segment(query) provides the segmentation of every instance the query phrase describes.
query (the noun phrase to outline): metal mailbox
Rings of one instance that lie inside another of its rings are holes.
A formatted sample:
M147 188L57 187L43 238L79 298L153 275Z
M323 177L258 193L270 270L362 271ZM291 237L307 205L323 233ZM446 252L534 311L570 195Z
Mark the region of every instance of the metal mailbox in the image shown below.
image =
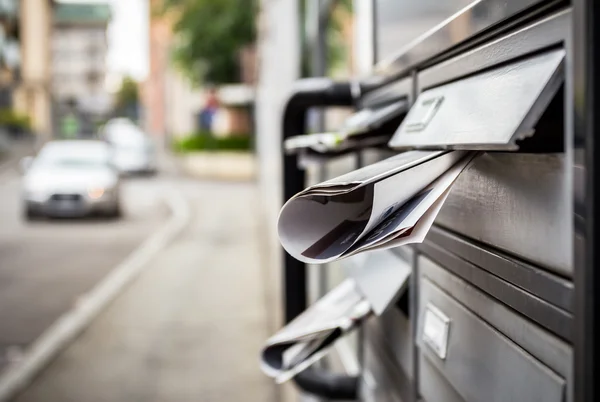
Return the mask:
M585 190L594 180L585 166L585 147L575 121L583 128L581 117L574 114L576 103L573 65L578 62L575 56L592 48L578 49L572 37L583 17L572 10L583 5L547 1L452 1L452 7L429 1L418 5L403 1L396 4L398 20L407 21L407 15L436 15L435 10L445 15L413 38L374 67L377 88L370 88L353 101L358 108L369 109L397 101L400 93L413 106L398 124L389 146L397 152L418 149L465 149L483 152L459 177L425 242L417 247L388 251L391 261L409 278L407 288L398 294L395 306L364 324L361 346L363 354L356 398L371 401L561 401L590 400L594 386L583 373L576 377L576 369L594 367L584 348L594 344L589 335L595 332L580 314L594 310L594 287L581 278L592 278L594 255L587 235L591 229L584 217L594 208ZM382 262L374 260L357 271L346 270L372 290L374 273ZM404 32L387 16L376 14L376 24L382 24L381 32ZM389 49L393 42L389 37L376 39ZM376 6L391 7L390 3L378 0Z

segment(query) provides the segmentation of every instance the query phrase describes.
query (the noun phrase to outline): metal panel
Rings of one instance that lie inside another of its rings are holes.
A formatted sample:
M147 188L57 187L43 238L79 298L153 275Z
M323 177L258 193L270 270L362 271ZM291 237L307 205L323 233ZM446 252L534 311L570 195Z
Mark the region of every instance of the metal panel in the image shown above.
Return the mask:
M419 263L420 273L446 292L450 296L469 309L507 337L561 376L566 379L568 388L572 387L573 369L572 363L573 355L573 349L565 343L525 318L477 290L472 286L447 271L426 258L420 256ZM573 393L567 391L569 401Z
M380 315L391 306L393 306L398 297L406 291L411 273L412 269L409 263L387 250L374 251L355 256L349 259L347 264L344 265L347 275L355 280L356 285L370 303L375 314Z
M465 401L457 392L448 381L441 373L427 358L420 354L419 357L419 368L420 372L418 385L419 391L425 402L463 402Z
M494 0L464 1L456 0L441 2L437 0L416 1L406 0L379 0L376 7L377 39L377 52L384 57L376 66L376 71L385 75L400 74L410 68L490 28L515 15L543 2L542 0ZM407 44L407 39L414 39ZM397 38L407 38L402 41Z
M544 402L562 402L565 390L565 380L535 359L504 336L450 297L426 278L422 279L420 293L420 305L418 341L423 354L448 380L464 399L473 402L535 401ZM446 358L442 360L422 341L425 309L428 304L434 305L449 317L451 327L449 332Z
M492 296L519 312L563 339L571 341L573 336L572 331L573 318L571 314L548 303L503 280L476 266L461 259L455 255L437 246L430 242L426 242L419 247L422 252L438 263L443 264L445 268Z
M563 62L566 51L559 49L522 60L467 78L427 90L419 95L414 105L394 135L389 145L394 148L414 148L517 149L516 141L529 137L533 134L535 125L564 81Z
M394 359L401 368L408 378L412 378L413 360L413 337L411 334L411 324L406 316L398 309L391 309L382 316L376 319L370 320L364 325L365 331L365 337L371 343L380 345L387 355Z
M571 10L567 9L496 40L446 61L438 64L419 73L417 83L420 90L436 86L442 83L451 81L517 58L522 57L548 47L565 42L570 35L571 23Z
M579 191L573 195L578 209L574 211L572 218L574 222L573 240L577 251L574 255L576 303L575 340L575 375L576 381L575 400L583 402L598 401L600 394L600 347L599 343L600 333L600 274L597 252L598 246L597 238L600 231L600 216L595 209L600 199L600 175L598 170L600 147L600 113L598 113L600 97L600 80L597 75L600 68L600 8L597 0L573 0L574 15L573 62L570 77L573 81L573 90L569 97L569 108L573 113L574 133L570 142L574 149L572 163L574 167L574 180L580 183Z
M381 104L401 99L407 99L409 102L412 101L413 81L411 77L405 78L388 85L380 89L369 92L360 99L360 107L375 107Z
M390 58L397 55L399 51L414 42L424 34L464 8L477 1L474 0L447 0L443 2L432 0L415 1L407 0L375 0L375 24L377 61ZM436 44L441 45L447 42L448 38L441 38Z
M368 343L364 349L364 364L360 400L366 402L409 402L408 395L409 395L410 383L407 377L394 365L389 360L385 355L378 351L379 345Z
M479 244L475 244L467 239L434 226L428 234L427 239L439 246L497 276L552 304L569 312L573 313L573 283L545 270L516 260L497 251L489 249Z
M436 223L463 235L502 250L566 276L572 276L572 250L571 189L565 154L549 154L545 155L498 153L489 153L481 156L458 178L444 206L436 219Z

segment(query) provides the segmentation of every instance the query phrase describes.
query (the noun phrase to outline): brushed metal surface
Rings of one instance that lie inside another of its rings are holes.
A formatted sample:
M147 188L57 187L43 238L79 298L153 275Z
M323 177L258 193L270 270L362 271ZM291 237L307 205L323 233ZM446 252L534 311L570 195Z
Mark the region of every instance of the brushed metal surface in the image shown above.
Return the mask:
M505 281L517 286L532 295L569 313L573 313L574 297L574 287L572 281L535 265L526 263L496 249L491 248L462 236L444 229L438 226L433 226L427 236L427 241L449 251L456 256L471 263Z
M424 257L420 257L418 262L420 275L427 278L450 296L468 308L507 337L561 376L566 379L567 393L567 401L572 401L573 359L573 349L569 345L533 323L522 315L517 313L494 300L432 261Z
M557 92L564 79L563 64L565 52L562 48L512 63L483 73L427 90L419 95L414 105L388 144L393 148L401 149L410 148L517 149L515 142L533 134L533 127Z
M410 397L412 384L410 379L406 373L393 360L384 346L381 342L372 342L368 340L364 344L363 388L361 391L361 401L386 402L391 401L400 402L409 401Z
M466 400L461 397L449 382L431 362L424 356L420 353L419 358L419 382L418 386L420 394L423 398L422 402L463 402Z
M420 90L436 86L442 83L451 81L517 58L527 55L539 50L568 41L571 31L571 10L567 9L552 15L542 20L465 53L421 71L418 75L417 85Z
M478 1L470 0L447 0L442 2L438 0L425 0L421 1L403 0L375 0L375 42L377 61L386 60L392 60L400 51L416 41L433 28L437 26L462 9ZM448 41L445 37L434 42L439 46Z
M428 258L442 265L449 271L480 289L482 291L524 315L534 322L567 342L573 342L573 315L549 303L534 296L522 289L472 264L426 240L419 248Z
M487 244L566 276L572 276L572 221L571 217L572 201L567 162L564 154L530 154L488 153L479 157L457 180L444 206L436 219L437 224L476 240Z
M410 77L404 78L388 85L380 89L374 90L365 94L360 100L360 107L373 107L383 103L394 101L400 99L407 99L410 105L412 101L413 89L413 79Z
M546 402L562 402L566 385L566 381L541 363L451 297L426 278L424 276L420 282L420 306L417 342L421 352L441 373L452 385L455 390L467 401L476 402L533 401ZM422 340L425 308L430 303L441 310L450 320L447 357L442 361Z
M376 52L381 61L376 64L375 71L383 75L392 75L399 74L489 28L498 24L514 15L546 1L543 0L448 0L444 1L434 0L376 0Z
M372 343L380 345L387 355L393 358L397 364L401 367L408 377L412 378L413 355L412 330L411 323L403 313L397 309L391 309L376 319L369 320L364 326L364 333L365 339Z
M389 250L378 250L353 256L345 261L344 268L347 276L353 278L358 288L362 294L370 303L374 313L380 317L389 308L394 308L396 300L407 290L409 279L412 272L412 268L409 261L405 261Z

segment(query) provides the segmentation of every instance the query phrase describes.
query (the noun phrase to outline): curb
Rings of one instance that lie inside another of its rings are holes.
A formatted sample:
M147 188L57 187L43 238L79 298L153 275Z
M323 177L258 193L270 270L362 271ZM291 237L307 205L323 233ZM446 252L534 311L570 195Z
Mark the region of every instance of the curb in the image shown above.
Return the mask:
M10 176L14 171L18 170L19 164L20 159L35 152L35 147L32 145L25 148L26 149L21 149L16 152L10 152L3 156L5 157L0 157L0 182L5 180L5 178ZM25 146L22 143L21 146Z
M148 238L121 263L114 268L109 274L88 293L69 311L65 313L59 318L46 330L37 339L28 349L20 361L8 367L0 377L0 402L8 402L18 393L26 388L34 379L39 372L44 368L85 329L89 326L94 319L119 295L124 288L143 272L148 263L156 254L173 240L187 226L191 213L188 205L178 189L173 188L172 195L164 199L172 213L171 217L165 225Z
M184 172L189 177L204 180L241 182L256 181L257 164L255 155L250 154L230 153L224 152L220 153L202 152L198 152L174 156L178 165L179 170Z

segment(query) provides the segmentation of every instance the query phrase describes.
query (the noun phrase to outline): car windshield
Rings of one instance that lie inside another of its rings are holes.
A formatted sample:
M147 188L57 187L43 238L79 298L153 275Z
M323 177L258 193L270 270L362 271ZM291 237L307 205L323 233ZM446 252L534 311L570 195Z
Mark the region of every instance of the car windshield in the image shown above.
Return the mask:
M109 166L110 156L107 147L100 144L82 145L48 146L41 151L34 163L35 166L56 167L81 168L95 168Z

